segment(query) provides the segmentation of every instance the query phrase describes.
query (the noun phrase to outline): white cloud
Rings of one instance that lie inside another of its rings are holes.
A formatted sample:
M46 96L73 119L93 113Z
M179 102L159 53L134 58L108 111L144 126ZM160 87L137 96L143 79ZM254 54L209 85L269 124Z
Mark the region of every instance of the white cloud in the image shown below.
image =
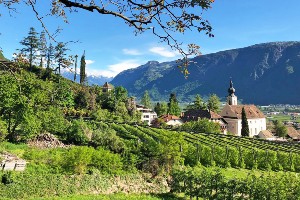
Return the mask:
M148 50L151 52L157 54L161 56L171 58L175 57L179 55L177 52L173 51L171 51L167 49L164 47L153 47Z
M96 62L92 60L85 60L87 66L92 64Z
M122 52L127 55L131 55L138 56L136 55L141 55L143 54L139 51L135 49L128 49L124 48L126 49L122 49Z
M124 60L119 63L113 64L108 66L106 70L88 69L87 72L88 75L94 75L98 76L101 75L107 77L113 77L115 76L122 71L132 68L135 68L141 65L141 63L136 60Z

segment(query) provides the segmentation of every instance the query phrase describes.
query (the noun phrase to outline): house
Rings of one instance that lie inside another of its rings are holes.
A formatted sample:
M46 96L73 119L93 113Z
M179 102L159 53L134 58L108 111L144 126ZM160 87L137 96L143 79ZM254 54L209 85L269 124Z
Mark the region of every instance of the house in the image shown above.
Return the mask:
M295 141L300 141L300 133L292 126L287 126L287 138L289 138Z
M271 140L276 140L276 139L273 135L270 130L262 130L262 132L261 130L257 136L262 139Z
M260 131L266 130L266 119L263 113L254 105L238 105L237 102L237 96L235 96L235 90L233 86L232 80L230 80L230 86L228 90L229 95L228 95L227 99L227 103L224 107L220 114L228 124L227 129L230 132L234 134L234 135L241 136L242 120L242 109L244 108L246 115L248 123L249 129L249 137L252 137L259 134Z
M163 115L158 118L159 119L165 123L167 124L165 125L172 126L179 126L183 124L183 121L178 117L174 115L166 114L167 115Z
M102 92L105 93L109 92L110 91L114 88L112 85L107 82L106 81L102 87Z
M192 109L187 111L182 114L181 119L185 122L193 121L197 121L200 119L208 119L213 122L218 123L220 124L220 128L222 133L225 134L227 134L227 123L222 116L212 111L206 109L206 110L197 109Z
M157 118L157 116L156 112L155 112L151 109L144 107L146 106L140 105L136 105L136 107L137 111L141 112L141 121L145 122L146 123L150 126L152 124L153 120Z

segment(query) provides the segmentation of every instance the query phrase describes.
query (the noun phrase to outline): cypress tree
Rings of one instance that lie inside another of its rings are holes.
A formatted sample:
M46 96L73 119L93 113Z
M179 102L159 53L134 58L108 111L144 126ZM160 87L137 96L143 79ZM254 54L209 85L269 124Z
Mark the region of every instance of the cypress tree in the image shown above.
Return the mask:
M77 68L77 61L78 55L75 55L75 67L74 78L74 82L76 82Z
M85 70L86 66L85 57L85 50L81 58L80 67L80 84L84 84L86 81L86 74Z
M246 114L244 107L242 109L242 124L241 135L245 137L249 137L249 128L247 119Z

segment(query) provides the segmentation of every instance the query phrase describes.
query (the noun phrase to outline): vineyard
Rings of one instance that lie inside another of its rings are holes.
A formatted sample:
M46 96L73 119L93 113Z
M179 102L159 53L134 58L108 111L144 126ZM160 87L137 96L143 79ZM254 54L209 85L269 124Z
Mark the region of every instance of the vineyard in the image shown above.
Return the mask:
M99 122L88 120L86 122L106 137L101 137L89 146L72 146L68 148L38 149L19 144L3 143L0 147L0 151L10 151L21 156L29 162L25 173L0 172L0 192L3 198L12 198L21 199L32 197L47 197L86 194L101 194L109 192L113 192L146 193L152 187L151 193L159 195L164 193L176 197L182 195L188 196L192 199L249 199L253 200L266 199L299 199L300 192L299 185L300 160L299 145L295 143L279 143L250 138L217 134L193 133L155 128L145 127L141 125L109 122ZM96 144L100 141L102 146L91 146Z
M186 161L189 165L198 163L198 162L205 166L231 167L238 168L255 169L279 171L293 171L300 172L300 148L299 144L279 143L269 141L250 138L217 134L213 134L178 132L169 130L130 125L126 124L117 124L111 123L110 126L116 131L118 136L126 140L132 140L143 143L150 148L157 149L159 144L168 145L163 141L167 138L175 135L175 137L181 138L180 143L174 144L173 148L177 148L183 155Z

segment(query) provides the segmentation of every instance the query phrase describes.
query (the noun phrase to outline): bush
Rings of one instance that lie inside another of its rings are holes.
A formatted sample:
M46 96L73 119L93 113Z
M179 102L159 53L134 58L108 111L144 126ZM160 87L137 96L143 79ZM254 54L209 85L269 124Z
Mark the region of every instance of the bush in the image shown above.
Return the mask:
M72 121L72 122L67 133L67 140L70 144L71 143L78 145L86 145L90 141L92 136L92 132L86 123L81 119L80 120L76 120Z
M122 160L119 154L114 154L109 151L105 150L101 148L97 148L97 150L93 152L92 159L92 165L103 173L115 174L119 174L122 170L123 166Z

